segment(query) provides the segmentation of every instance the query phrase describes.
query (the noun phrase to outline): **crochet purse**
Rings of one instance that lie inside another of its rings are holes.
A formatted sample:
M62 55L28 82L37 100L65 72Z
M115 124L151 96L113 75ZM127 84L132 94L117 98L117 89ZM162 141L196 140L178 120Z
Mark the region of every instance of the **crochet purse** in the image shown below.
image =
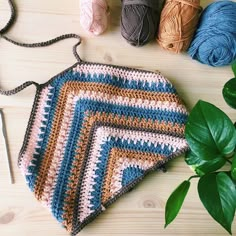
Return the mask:
M124 67L86 62L81 61L76 51L79 41L74 48L74 53L78 61L77 63L43 84L29 81L13 90L7 91L0 90L0 94L7 95L15 94L33 83L37 89L33 106L23 144L19 156L18 165L30 189L38 200L51 211L54 216L72 235L76 235L83 227L94 219L119 197L131 189L149 173L162 167L167 161L184 152L187 148L184 132L187 115L186 109L172 84L159 73L156 73ZM40 44L20 44L5 36L1 36L14 44L22 46L45 46L61 39L80 36L69 34Z

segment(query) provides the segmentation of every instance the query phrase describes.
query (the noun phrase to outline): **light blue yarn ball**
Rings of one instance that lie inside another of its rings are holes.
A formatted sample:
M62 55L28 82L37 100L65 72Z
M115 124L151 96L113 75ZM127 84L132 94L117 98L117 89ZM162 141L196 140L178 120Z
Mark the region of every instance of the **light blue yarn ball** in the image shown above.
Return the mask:
M236 2L228 1L219 1L211 4L204 10L201 16L200 21L193 40L187 53L193 58L204 64L207 64L213 66L222 66L231 64L236 58Z

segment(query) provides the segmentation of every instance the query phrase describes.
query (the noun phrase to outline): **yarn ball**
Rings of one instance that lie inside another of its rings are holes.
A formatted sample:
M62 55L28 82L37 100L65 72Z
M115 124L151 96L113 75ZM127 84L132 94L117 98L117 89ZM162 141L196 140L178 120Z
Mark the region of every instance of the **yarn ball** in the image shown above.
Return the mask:
M136 46L140 46L144 45L156 37L158 25L159 25L160 13L163 6L163 0L122 0L121 27L121 34L131 45Z
M182 51L186 51L189 47L198 23L199 19L200 13L202 9L200 6L200 0L167 0L161 13L160 23L157 41L161 47L165 49L176 53L180 53Z
M197 30L194 38L188 51L189 55L193 58L204 64L207 64L213 66L222 66L231 64L236 58L236 3L231 1L218 1L220 2L215 2L209 5L203 12L200 19L199 26Z
M99 35L103 33L107 28L108 26L108 22L109 8L106 0L80 0L80 23L83 28L88 32L93 34L94 35Z

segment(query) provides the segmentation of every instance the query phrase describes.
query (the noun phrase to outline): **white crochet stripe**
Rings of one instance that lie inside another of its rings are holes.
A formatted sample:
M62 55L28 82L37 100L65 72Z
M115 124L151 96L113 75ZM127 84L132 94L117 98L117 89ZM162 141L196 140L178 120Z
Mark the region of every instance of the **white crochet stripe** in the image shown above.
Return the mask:
M177 104L176 102L162 101L157 101L145 99L139 99L120 96L115 96L113 95L100 92L80 90L79 94L78 95L78 99L89 99L101 102L113 104L140 108L157 110L157 109L169 111L174 112L179 112L187 115L188 113L185 107L181 104Z
M79 219L81 223L87 216L88 216L94 211L92 210L91 209L92 205L91 205L90 201L93 197L91 194L94 189L93 187L95 183L94 179L98 176L94 174L97 169L98 169L97 164L100 163L101 151L102 151L101 146L106 140L105 139L101 139L100 137L96 135L96 131L92 142L91 149L91 151L89 155L87 164L86 169L84 173L84 177L85 177L82 182L81 193L81 198L80 196L81 201L79 205Z
M168 145L170 149L173 148L172 150L174 153L177 149L181 149L187 147L187 143L185 139L168 135L141 131L128 130L124 129L120 129L108 127L102 126L104 127L99 127L96 132L96 136L100 136L101 139L108 138L108 140L112 137L121 139L123 141L133 141L135 145L140 140L142 145L145 141L149 145L154 145L155 147L160 144L163 146L164 149L164 145Z
M22 155L21 160L19 164L19 167L21 171L24 176L29 175L28 168L31 165L35 165L31 163L34 158L34 154L36 154L35 149L41 147L38 147L39 135L43 132L41 132L40 128L43 127L42 122L44 119L44 115L46 114L44 110L44 108L48 107L47 102L49 101L48 96L51 95L49 92L52 88L51 86L44 88L41 93L38 104L37 113L36 111L37 116L36 116L31 130L29 142L27 145L25 152Z
M158 83L163 83L164 87L167 83L172 86L170 82L159 73L150 72L135 70L130 69L132 70L123 69L119 67L115 67L107 65L91 64L79 64L72 70L75 72L79 73L83 73L86 75L90 74L92 75L96 74L97 75L101 75L99 74L114 76L118 78L118 79L121 78L126 79L129 81L139 81L146 82L150 85L154 83L158 86Z
M81 189L81 202L79 206L79 220L82 221L92 212L90 208L92 207L90 199L91 200L93 197L91 193L94 191L94 187L95 182L94 179L98 176L94 174L97 168L98 169L97 165L100 161L101 154L102 148L101 150L101 145L108 141L113 137L116 139L120 139L123 141L128 141L128 142L132 141L136 144L139 140L143 146L144 142L151 146L152 145L156 146L161 144L162 149L168 144L168 148L174 152L176 152L180 149L184 149L187 148L187 144L186 140L182 138L174 137L162 134L157 134L149 132L120 129L103 126L104 127L100 127L95 131L93 141L91 147L91 151L88 158L88 164L85 171L82 188Z

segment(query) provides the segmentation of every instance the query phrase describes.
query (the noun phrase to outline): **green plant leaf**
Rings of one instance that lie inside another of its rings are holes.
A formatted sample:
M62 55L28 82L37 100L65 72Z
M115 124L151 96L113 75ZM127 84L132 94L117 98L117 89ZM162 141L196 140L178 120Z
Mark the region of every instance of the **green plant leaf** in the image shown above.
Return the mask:
M236 154L234 154L233 161L231 167L231 176L234 181L236 181Z
M213 218L220 224L231 234L231 227L235 212L236 202L236 189L234 184L230 177L226 173L222 172L212 173L202 176L199 181L198 186L198 190L199 196L202 202L206 209Z
M222 91L223 96L226 103L231 107L235 109L236 109L236 61L234 61L234 63L232 65L232 69L235 78L231 79L225 83L225 84Z
M189 116L185 131L185 136L192 152L193 152L195 156L209 162L209 165L216 158L221 159L219 158L225 159L226 156L233 152L236 144L236 132L233 123L225 113L215 106L209 103L200 100L195 106L191 112ZM222 159L222 167L225 162ZM217 165L221 162L219 161Z
M184 200L186 196L190 186L190 181L186 180L180 184L174 191L170 196L168 200L167 201L165 209L165 227L169 224L175 219L178 214L180 210Z
M231 107L235 109L236 109L236 78L232 78L234 79L231 79L227 82L226 83L223 88L222 92L225 102Z
M186 163L190 166L193 171L200 176L202 176L208 173L213 172L219 169L224 165L226 161L222 156L218 156L211 160L203 160L201 157L197 156L190 150L190 151L186 153L185 158Z

